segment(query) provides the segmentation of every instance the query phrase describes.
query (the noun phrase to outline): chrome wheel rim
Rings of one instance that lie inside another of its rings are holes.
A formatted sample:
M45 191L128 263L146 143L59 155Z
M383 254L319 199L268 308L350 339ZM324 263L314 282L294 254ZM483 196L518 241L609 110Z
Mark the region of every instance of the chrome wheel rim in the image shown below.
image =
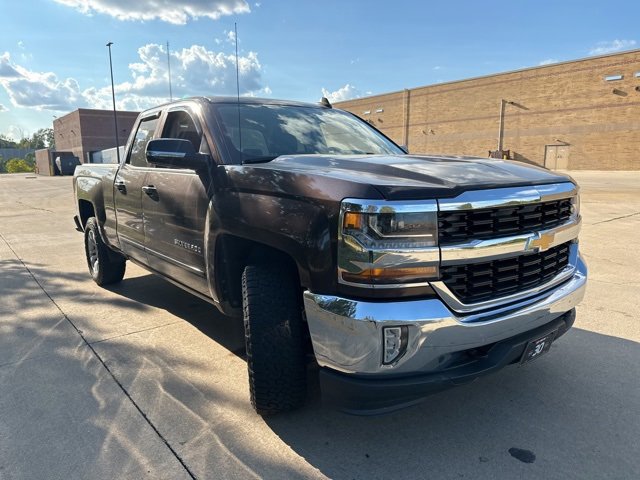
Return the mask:
M89 263L92 273L96 274L99 270L99 266L98 249L94 231L90 229L87 236L87 244L89 260Z

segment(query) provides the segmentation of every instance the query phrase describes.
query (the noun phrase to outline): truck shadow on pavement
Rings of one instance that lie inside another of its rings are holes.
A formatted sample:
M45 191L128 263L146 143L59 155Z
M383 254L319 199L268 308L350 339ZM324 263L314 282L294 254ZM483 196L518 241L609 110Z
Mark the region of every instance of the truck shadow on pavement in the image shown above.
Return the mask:
M0 415L0 473L26 471L22 478L79 478L90 473L93 478L173 478L174 459L161 443L149 450L149 429L142 428L140 417L102 368L102 363L197 478L334 478L338 479L495 478L635 478L640 470L637 433L640 429L638 367L640 363L640 344L575 328L556 343L549 354L525 367L511 367L475 383L431 396L419 405L384 416L355 418L322 405L316 383L311 385L309 405L298 411L262 420L249 406L241 320L224 317L211 305L150 274L129 277L107 290L99 289L84 273L56 271L45 265L27 265L36 279L97 352L98 361L17 260L0 262L2 302L0 308ZM161 311L163 321L156 324L139 323L151 312ZM121 314L126 331L114 319Z
M148 274L140 277L126 278L116 284L108 286L107 290L146 306L150 306L164 310L188 322L214 341L240 357L245 359L244 333L242 319L229 317L222 314L213 305L186 292L159 277L153 274Z
M328 477L337 479L494 478L636 478L640 472L638 431L640 424L637 408L640 403L640 383L639 379L640 343L574 328L554 346L548 355L526 366L513 366L471 384L431 396L419 405L384 416L360 417L345 415L326 409L316 402L303 411L267 419L267 423L282 440Z
M608 467L597 452L611 442L620 443L620 437L634 438L633 432L640 431L640 420L632 412L632 405L640 405L640 390L636 368L622 368L640 363L640 344L575 328L556 344L547 356L525 367L513 366L469 385L431 396L417 406L383 416L361 417L346 415L323 405L312 368L310 372L310 404L299 411L265 419L266 423L279 438L321 473L331 478L400 478L415 479L418 472L427 472L429 478L496 478L498 470L515 475L529 463L552 465L561 477L586 477L597 472L606 472ZM190 323L213 340L239 356L244 355L242 322L221 315L210 305L152 275L127 280L111 290L134 300L167 310ZM637 459L633 459L638 446L622 442L618 449L617 468L622 472L638 468ZM246 397L240 399L244 408L249 404ZM617 414L626 411L629 416ZM254 471L260 472L259 463Z

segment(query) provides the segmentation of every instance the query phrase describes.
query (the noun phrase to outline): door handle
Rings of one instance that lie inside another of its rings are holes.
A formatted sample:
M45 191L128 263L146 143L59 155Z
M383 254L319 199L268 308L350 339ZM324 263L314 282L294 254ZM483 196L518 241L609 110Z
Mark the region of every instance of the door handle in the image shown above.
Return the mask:
M147 185L142 187L142 191L148 195L152 197L158 196L157 195L157 190L155 186L151 185Z
M126 193L126 186L124 181L122 180L117 180L114 183L115 188L122 193Z

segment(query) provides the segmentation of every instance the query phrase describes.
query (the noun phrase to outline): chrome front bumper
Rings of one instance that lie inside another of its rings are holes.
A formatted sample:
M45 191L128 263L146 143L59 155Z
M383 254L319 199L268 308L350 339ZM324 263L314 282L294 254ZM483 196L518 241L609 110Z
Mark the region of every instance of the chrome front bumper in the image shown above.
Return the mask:
M360 301L305 292L304 297L305 310L316 359L320 366L350 374L388 376L435 371L448 354L487 345L533 330L546 324L574 308L583 298L586 286L587 267L582 258L578 255L573 275L562 283L521 301L466 316L454 312L442 301L436 298L406 301ZM392 365L382 365L382 327L406 325L409 331L407 352Z

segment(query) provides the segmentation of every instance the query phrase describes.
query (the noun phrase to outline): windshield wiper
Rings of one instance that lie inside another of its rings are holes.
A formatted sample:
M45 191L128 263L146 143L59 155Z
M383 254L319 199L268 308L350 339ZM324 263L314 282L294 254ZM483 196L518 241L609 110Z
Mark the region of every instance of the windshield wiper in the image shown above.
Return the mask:
M266 163L278 157L276 156L270 155L272 156L261 156L248 158L243 160L241 164L249 164Z

